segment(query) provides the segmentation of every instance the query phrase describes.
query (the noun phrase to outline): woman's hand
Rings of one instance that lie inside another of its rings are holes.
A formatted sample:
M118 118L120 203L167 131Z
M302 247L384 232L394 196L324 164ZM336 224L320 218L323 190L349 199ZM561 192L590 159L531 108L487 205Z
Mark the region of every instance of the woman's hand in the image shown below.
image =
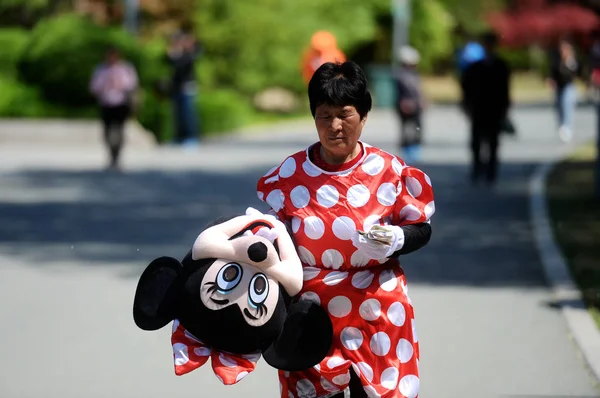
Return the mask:
M400 226L386 226L374 225L368 232L356 231L352 237L352 241L355 247L369 258L377 260L388 258L395 252L401 249L404 243L404 233Z

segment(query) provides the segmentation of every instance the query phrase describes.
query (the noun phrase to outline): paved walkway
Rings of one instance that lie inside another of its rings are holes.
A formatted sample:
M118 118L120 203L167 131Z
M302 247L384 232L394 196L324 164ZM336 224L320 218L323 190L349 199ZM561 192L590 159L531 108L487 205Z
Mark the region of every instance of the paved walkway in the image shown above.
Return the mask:
M0 320L0 396L20 398L58 397L163 398L172 394L203 397L275 397L279 393L275 372L262 361L256 371L234 387L223 387L207 366L183 377L174 377L168 327L154 333L138 331L131 319L131 305L137 278L149 261L160 255L183 256L206 221L217 214L241 212L249 205L263 208L254 194L255 180L283 158L317 138L310 124L302 122L266 129L266 133L209 141L196 153L185 153L176 149L131 145L125 153L126 174L103 173L105 155L102 148L86 142L65 147L49 142L29 145L4 143L0 147ZM437 212L433 220L434 235L429 247L406 258L404 264L417 314L417 324L422 353L421 398L553 397L594 397L598 395L571 341L562 316L553 307L533 242L528 216L527 181L536 163L569 148L557 141L551 110L538 109L516 110L514 116L521 133L518 140L506 139L502 147L502 182L493 190L467 184L466 125L454 108L439 108L430 111L425 124L427 142L421 167L430 175L435 188ZM373 112L363 137L366 142L394 152L396 121L390 112ZM583 108L577 115L578 142L592 136L594 116ZM84 128L89 135L98 128L92 125ZM13 127L0 123L0 138L4 129Z

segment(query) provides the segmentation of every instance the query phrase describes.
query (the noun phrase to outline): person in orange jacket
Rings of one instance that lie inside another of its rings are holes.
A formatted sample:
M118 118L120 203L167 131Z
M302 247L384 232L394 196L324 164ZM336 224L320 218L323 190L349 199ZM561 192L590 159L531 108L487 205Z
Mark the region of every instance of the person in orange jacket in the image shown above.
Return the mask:
M302 74L304 82L307 85L315 71L323 64L327 62L338 62L342 63L346 61L346 56L337 46L337 41L334 35L327 31L317 31L312 35L310 47L305 52L302 61Z

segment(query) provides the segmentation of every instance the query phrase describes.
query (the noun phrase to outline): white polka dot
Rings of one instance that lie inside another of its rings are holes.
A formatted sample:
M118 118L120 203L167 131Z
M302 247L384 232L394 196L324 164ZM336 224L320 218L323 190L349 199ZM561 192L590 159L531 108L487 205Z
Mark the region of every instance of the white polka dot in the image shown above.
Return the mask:
M418 342L418 337L415 324L415 320L413 318L411 321L412 326L413 338L413 342L416 343Z
M289 371L284 371L284 374L285 378L289 378L290 374Z
M296 208L301 209L307 206L310 201L310 195L309 191L306 187L302 186L296 186L290 193L290 197L293 204Z
M340 389L328 380L323 377L322 376L320 381L323 388L324 389L329 392L336 392Z
M321 271L319 268L311 267L303 267L303 280L305 281L314 279L315 277L319 275Z
M335 269L339 269L343 264L344 260L342 254L338 251L334 249L326 249L323 253L321 258L322 262L325 267Z
M307 236L311 239L316 240L320 239L323 235L325 231L325 226L323 221L319 218L315 216L310 216L304 219L304 231Z
M343 272L336 271L332 272L329 272L323 279L323 283L329 286L334 286L340 283L345 279L347 278L348 274L348 272Z
M249 372L247 371L243 371L239 373L236 378L236 382L238 382L243 379L243 378L249 374ZM282 389L280 385L280 393Z
M380 382L381 386L389 390L392 390L396 388L398 381L399 373L398 369L393 367L389 367L383 371L381 375Z
M295 173L296 169L296 163L294 159L290 157L290 158L286 159L283 164L282 164L279 172L279 176L282 178L288 178L292 176Z
M424 175L424 177L428 185L432 186L432 183L430 178L427 174L423 173Z
M398 181L397 186L397 194L398 196L402 194L402 192L403 186L401 181Z
M242 357L254 363L257 363L260 359L262 354L259 352L257 353L245 354L241 354Z
M379 280L380 286L384 291L391 292L396 288L398 283L395 275L393 271L393 270L388 269L381 272L379 276Z
M259 200L263 201L264 199L264 193L259 191L257 191L257 195L259 199Z
M368 397L369 398L381 398L381 396L372 385L368 385L363 387Z
M381 216L378 214L372 214L374 215L370 215L364 220L363 225L363 231L369 231L373 225L379 225L380 223Z
M296 387L298 395L302 397L303 396L312 397L316 396L316 390L313 384L307 379L302 379L297 382Z
M370 382L372 382L373 378L373 371L372 367L368 364L364 362L358 362L357 365L358 369L359 369L361 374Z
M425 206L424 211L425 214L428 220L431 216L435 213L435 205L434 201L431 201Z
M316 177L322 174L322 171L320 170L311 163L309 161L305 161L302 166L303 169L306 174L311 177Z
M395 302L391 304L387 312L387 316L390 322L395 326L400 327L404 325L406 318L406 312L405 308L403 304L399 302Z
M351 311L352 307L352 303L347 297L343 296L335 296L328 304L328 309L330 314L335 317L342 318L348 315Z
M288 398L295 398L294 394L290 391L288 389Z
M339 193L337 189L333 186L329 185L324 185L318 189L316 195L318 203L324 207L329 208L337 204L339 200Z
M321 371L321 367L320 364L317 364L312 367L319 372Z
M394 158L392 161L392 169L400 176L404 167L397 158Z
M206 347L198 347L194 348L194 353L199 356L209 356L211 353L211 349Z
M319 305L321 304L320 297L314 292L306 292L301 295L300 300L309 301L311 301Z
M384 332L378 332L371 337L370 344L370 348L374 355L383 356L387 355L389 351L391 346L391 342L389 336Z
M369 262L370 258L360 251L358 250L352 254L351 259L351 265L354 267L362 267L366 266Z
M298 246L297 248L298 254L302 262L311 266L315 266L316 265L316 261L314 255L306 248L302 246Z
M376 299L367 299L360 305L359 309L359 313L362 318L367 321L375 321L380 317L381 313L381 306L380 302Z
M388 182L381 184L377 191L377 196L378 202L384 206L391 206L395 204L397 191L397 187L391 183Z
M421 213L417 207L411 204L408 204L401 209L399 213L400 219L403 220L412 221L416 221L420 219L421 217Z
M222 364L227 367L232 368L238 366L238 364L234 359L222 353L220 354L219 355L219 359Z
M357 230L354 222L351 218L344 216L340 216L333 221L332 225L332 229L334 234L338 239L343 240L351 240L353 233Z
M291 225L293 233L297 233L299 231L301 223L301 219L295 216L293 217L292 218Z
M266 184L268 184L273 183L279 181L279 175L277 174L274 175L268 178L263 182Z
M409 194L415 198L417 198L421 195L422 191L422 187L419 181L414 177L408 177L406 180L406 186L409 193Z
M174 359L175 365L182 365L186 364L189 360L188 349L187 345L186 345L182 343L176 343L173 345Z
M399 385L399 392L407 398L417 398L419 391L419 378L414 375L406 375L400 380Z
M179 326L180 325L180 321L178 319L174 319L176 320L173 320L172 327L172 332L174 333Z
M385 164L385 160L380 156L376 154L369 154L363 162L362 167L363 171L369 175L374 176L380 173L384 168Z
M408 340L401 338L398 343L396 350L396 354L401 363L407 363L412 357L414 352L413 345Z
M344 386L349 383L350 379L350 374L348 371L347 373L340 375L336 376L331 380L336 384L342 386Z
M271 207L274 211L278 211L282 209L283 208L284 200L284 195L281 190L277 189L272 191L267 195L266 201Z
M346 359L345 361L343 358L335 356L332 357L327 360L327 367L331 370L332 370L346 363Z
M279 166L275 166L271 168L267 173L262 176L265 177L266 177L272 174Z
M369 201L370 197L370 193L369 189L365 186L361 184L357 184L349 188L347 194L347 200L350 205L356 208L359 208L363 206Z
M361 272L356 272L352 278L352 285L356 288L361 289L365 289L369 287L372 282L374 278L374 274L372 272L368 271L359 271Z
M362 345L363 341L363 336L362 332L358 328L352 327L347 327L342 330L340 337L342 343L346 349L351 350L356 350Z

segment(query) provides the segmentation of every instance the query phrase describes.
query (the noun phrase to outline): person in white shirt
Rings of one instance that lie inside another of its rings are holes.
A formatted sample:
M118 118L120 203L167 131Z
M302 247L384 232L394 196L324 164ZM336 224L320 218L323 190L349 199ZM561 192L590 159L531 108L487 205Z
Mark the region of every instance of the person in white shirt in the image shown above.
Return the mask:
M124 125L131 113L131 104L132 96L138 86L138 78L137 73L133 65L126 61L122 60L118 49L112 48L107 51L105 61L96 67L91 80L90 89L92 93L97 99L100 109L100 114L103 126L105 140L110 156L109 169L118 168L120 155L123 144Z

